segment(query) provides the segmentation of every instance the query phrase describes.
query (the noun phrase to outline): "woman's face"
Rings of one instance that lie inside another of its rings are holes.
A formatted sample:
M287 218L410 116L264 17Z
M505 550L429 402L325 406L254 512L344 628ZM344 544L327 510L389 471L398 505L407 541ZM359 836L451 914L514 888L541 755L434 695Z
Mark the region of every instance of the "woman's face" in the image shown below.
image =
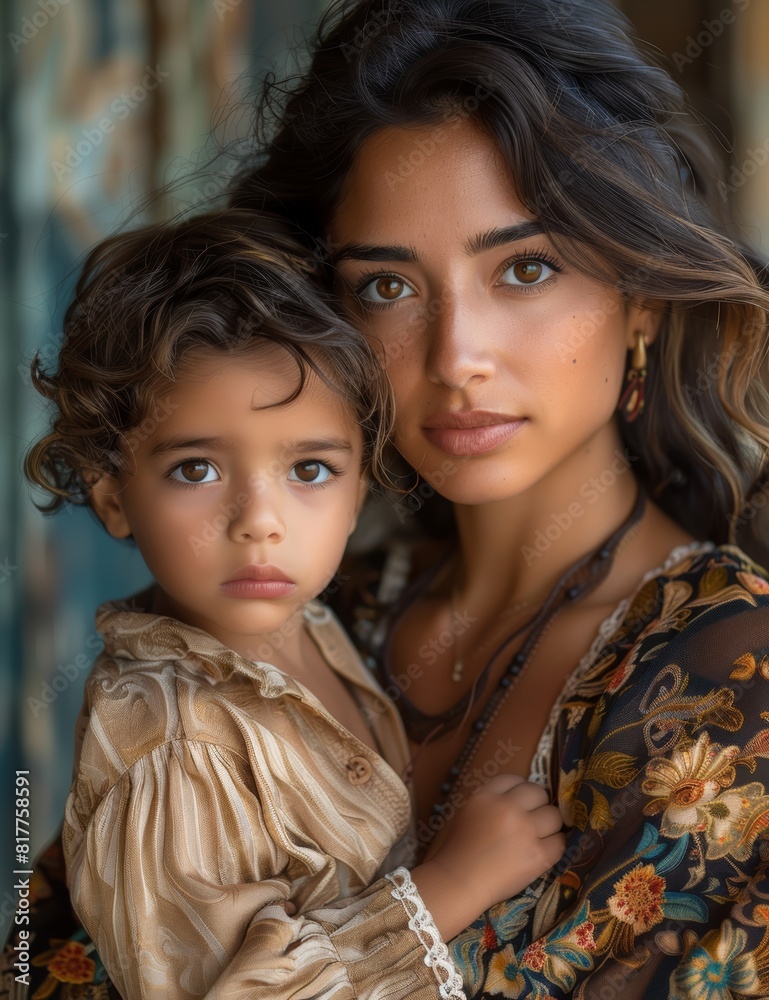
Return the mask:
M396 445L403 455L441 494L458 503L479 504L520 494L569 461L576 460L599 443L616 447L619 442L614 416L635 331L648 325L648 315L625 303L619 293L566 265L514 194L508 173L493 143L464 119L439 127L392 128L377 133L362 148L333 219L330 236L337 253L341 293L367 335L381 345L396 397Z

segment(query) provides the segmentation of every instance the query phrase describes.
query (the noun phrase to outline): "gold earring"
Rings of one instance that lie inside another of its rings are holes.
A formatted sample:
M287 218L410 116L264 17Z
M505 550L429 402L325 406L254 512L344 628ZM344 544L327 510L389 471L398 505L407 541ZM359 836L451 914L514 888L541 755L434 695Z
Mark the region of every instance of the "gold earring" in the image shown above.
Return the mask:
M627 384L619 402L618 407L628 422L632 422L643 413L645 404L645 384L647 373L647 356L645 340L642 332L638 331L632 354L631 363L628 369L626 379Z

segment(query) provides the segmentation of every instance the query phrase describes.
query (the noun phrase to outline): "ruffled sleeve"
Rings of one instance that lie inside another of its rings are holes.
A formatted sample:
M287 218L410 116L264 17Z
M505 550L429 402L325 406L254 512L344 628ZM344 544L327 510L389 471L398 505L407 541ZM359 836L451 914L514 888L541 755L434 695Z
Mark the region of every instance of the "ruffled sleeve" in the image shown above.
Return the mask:
M300 829L286 830L270 796L260 795L250 762L212 743L178 739L159 745L135 761L104 795L84 828L80 828L76 795L68 802L65 842L72 901L112 978L125 1000L144 998L256 997L285 998L436 998L441 995L435 972L425 964L426 951L389 879L377 877L367 886L341 863L328 858ZM342 830L352 842L365 842L365 831ZM340 885L349 887L346 898L338 899Z

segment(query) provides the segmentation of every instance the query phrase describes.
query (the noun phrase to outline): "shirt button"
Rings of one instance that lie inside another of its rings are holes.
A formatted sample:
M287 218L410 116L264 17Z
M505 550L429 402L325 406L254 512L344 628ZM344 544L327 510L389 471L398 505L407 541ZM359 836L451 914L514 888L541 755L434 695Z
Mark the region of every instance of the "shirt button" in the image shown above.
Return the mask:
M347 764L347 772L349 781L354 785L362 784L368 782L372 773L371 765L367 759L359 756L351 757Z

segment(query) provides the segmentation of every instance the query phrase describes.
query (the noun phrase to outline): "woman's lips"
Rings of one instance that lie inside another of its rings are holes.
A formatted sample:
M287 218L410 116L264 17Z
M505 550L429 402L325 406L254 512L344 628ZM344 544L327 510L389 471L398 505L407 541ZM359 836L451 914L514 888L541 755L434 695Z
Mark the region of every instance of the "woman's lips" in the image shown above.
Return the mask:
M513 417L482 411L463 411L458 413L441 415L431 419L430 424L422 428L423 433L430 442L445 453L459 457L467 457L485 454L493 450L520 430L526 422L525 418Z

